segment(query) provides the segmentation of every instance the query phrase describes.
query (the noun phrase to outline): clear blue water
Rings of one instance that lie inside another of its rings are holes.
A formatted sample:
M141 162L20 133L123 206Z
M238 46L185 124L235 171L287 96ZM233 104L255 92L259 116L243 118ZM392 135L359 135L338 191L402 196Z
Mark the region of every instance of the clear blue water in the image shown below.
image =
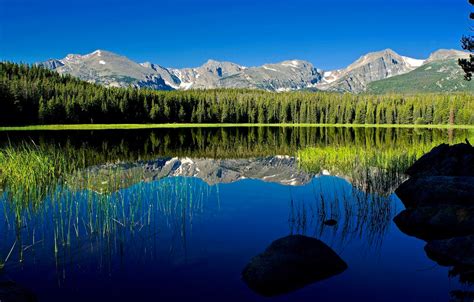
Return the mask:
M452 290L473 290L469 285L460 284L456 277L449 277L449 268L440 266L427 257L423 249L425 242L402 233L393 222L393 217L403 209L401 202L393 193L385 196L363 192L341 177L315 174L300 183L286 184L263 177L256 179L243 178L229 182L209 183L199 177L175 176L138 181L101 195L90 187L79 189L73 185L58 186L54 195L46 198L40 206L21 213L22 222L18 225L6 192L0 200L4 215L0 215L0 254L4 258L15 241L17 244L0 277L11 280L30 290L42 301L283 301L448 301ZM272 241L290 234L302 234L320 239L332 248L348 264L348 269L341 274L280 296L265 298L249 289L241 278L241 272L250 259L263 251ZM339 222L335 227L325 226L322 221L333 217Z

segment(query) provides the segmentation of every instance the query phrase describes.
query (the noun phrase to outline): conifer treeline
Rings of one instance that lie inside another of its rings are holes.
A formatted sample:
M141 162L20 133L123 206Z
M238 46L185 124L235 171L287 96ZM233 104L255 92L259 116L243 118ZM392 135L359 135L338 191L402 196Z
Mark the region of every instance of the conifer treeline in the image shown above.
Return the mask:
M129 88L107 88L79 80L69 76L63 76L43 68L9 63L0 63L0 125L13 125L73 123L306 123L343 124L474 124L474 96L470 94L426 94L405 96L397 95L368 95L304 92L274 93L256 90L239 90L235 89L176 91L168 92Z

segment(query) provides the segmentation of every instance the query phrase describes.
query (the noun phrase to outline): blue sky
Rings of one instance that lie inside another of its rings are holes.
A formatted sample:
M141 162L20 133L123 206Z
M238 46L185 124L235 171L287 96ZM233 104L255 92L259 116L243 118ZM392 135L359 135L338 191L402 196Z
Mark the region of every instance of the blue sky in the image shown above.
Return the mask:
M367 52L389 48L393 49L401 54L419 58L427 57L433 50L440 48L459 48L460 36L469 33L469 5L467 0L285 0L147 0L143 1L101 0L60 1L56 0L0 0L0 59L21 62L34 62L54 58L62 58L69 53L85 54L98 49L106 49L126 56L139 62L149 61L170 67L190 67L200 65L208 59L226 60L249 66L295 58L307 60L319 68L328 69L343 67Z

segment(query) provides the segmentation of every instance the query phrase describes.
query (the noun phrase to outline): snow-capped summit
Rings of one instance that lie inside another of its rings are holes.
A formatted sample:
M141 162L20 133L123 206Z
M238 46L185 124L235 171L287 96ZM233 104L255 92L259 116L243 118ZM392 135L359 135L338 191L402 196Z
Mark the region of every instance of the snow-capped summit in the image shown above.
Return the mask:
M208 89L213 88L253 88L279 92L303 89L313 89L348 92L362 92L366 90L369 83L405 74L433 61L450 60L468 56L468 53L456 50L447 50L443 49L433 52L427 60L417 59L406 56L401 56L391 49L387 49L366 54L345 68L334 70L322 70L313 66L310 62L295 59L253 67L246 67L235 63L210 59L199 67L178 69L174 68L168 68L149 62L137 63L127 58L105 50L98 49L88 54L70 54L62 59L54 59L38 64L61 73L67 73L87 81L108 86L126 87L130 86L166 90Z

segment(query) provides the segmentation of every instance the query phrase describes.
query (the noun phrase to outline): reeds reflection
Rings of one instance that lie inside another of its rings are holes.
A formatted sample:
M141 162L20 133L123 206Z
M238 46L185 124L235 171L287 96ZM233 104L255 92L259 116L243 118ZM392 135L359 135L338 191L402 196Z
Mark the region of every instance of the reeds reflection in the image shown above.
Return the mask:
M338 243L342 249L354 241L370 248L381 246L395 212L392 191L404 178L403 169L435 144L460 141L472 136L472 132L457 129L450 135L444 130L345 128L263 128L183 129L112 132L75 132L14 134L1 142L0 155L0 270L22 276L25 270L42 269L47 275L54 267L59 285L86 283L89 276L108 275L118 270L140 272L157 271L169 263L200 262L196 257L213 258L226 267L253 250L258 243L249 239L257 225L266 231L259 234L258 242L267 240L266 235L281 236L280 232L300 233L320 237L330 244ZM324 224L329 218L338 221L333 227ZM74 283L82 272L91 274Z
M312 181L313 196L309 199L292 198L289 204L290 210L288 220L290 233L314 236L318 238L330 238L332 242L341 246L353 240L360 240L370 248L376 248L381 246L384 236L388 229L394 216L397 212L393 196L385 196L362 191L341 178L332 176L320 176ZM333 220L338 223L328 225L328 220Z
M0 201L4 209L1 221L4 239L0 244L0 251L7 251L11 244L15 244L15 256L6 264L5 269L27 262L34 262L38 252L47 259L53 257L60 277L71 267L79 263L93 263L104 272L108 272L114 263L111 259L134 259L139 262L151 257L156 257L164 251L170 256L186 261L187 248L186 243L193 230L193 218L205 211L205 207L218 208L216 195L219 186L209 186L197 178L173 177L151 182L140 182L128 188L108 194L102 194L89 190L74 191L66 186L58 186L54 193L44 199L40 208L24 207L20 210L13 205L4 194Z

